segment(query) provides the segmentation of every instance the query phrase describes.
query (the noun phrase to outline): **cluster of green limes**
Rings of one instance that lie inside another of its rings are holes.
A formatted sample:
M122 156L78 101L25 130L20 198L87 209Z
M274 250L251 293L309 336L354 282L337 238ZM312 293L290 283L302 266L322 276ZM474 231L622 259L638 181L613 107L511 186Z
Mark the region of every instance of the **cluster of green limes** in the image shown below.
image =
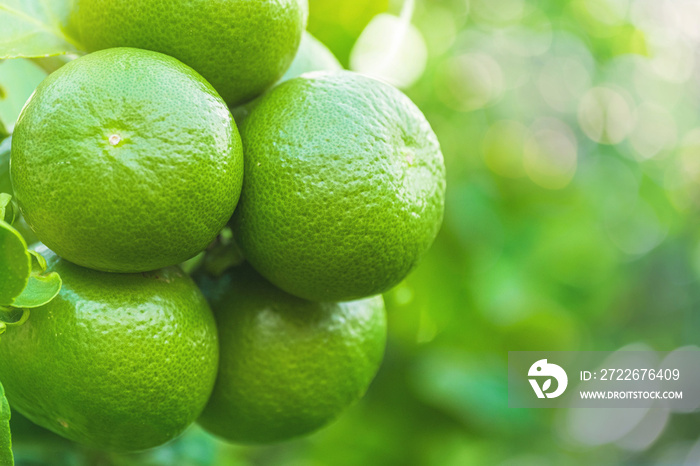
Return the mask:
M442 220L445 184L444 164L437 139L423 115L408 98L388 84L343 70L324 46L304 32L308 9L306 0L245 0L168 2L152 0L77 0L72 22L90 53L69 63L50 75L30 98L17 121L11 147L11 183L24 219L43 244L36 247L64 284L57 299L33 311L25 324L9 329L0 342L0 376L12 407L33 421L68 438L99 448L128 451L150 448L174 438L196 419L209 432L234 442L255 443L279 441L311 432L328 423L364 393L381 363L386 337L386 318L381 295L403 279L432 244ZM196 283L176 265L204 251L227 224L247 262L217 278L201 274Z

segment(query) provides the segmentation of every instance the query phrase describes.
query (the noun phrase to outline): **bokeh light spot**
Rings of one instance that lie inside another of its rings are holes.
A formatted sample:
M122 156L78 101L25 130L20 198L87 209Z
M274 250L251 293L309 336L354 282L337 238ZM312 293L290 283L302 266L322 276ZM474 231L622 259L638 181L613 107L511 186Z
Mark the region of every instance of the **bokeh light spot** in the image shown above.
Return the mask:
M523 148L529 133L528 129L521 123L511 120L502 120L491 125L484 137L482 145L482 150L485 162L491 171L501 176L509 178L519 178L525 176L523 161Z
M428 56L427 47L420 31L413 25L405 19L388 14L380 14L373 18L358 39L352 50L350 57L350 66L352 70L382 79L400 88L407 88L414 84L422 75L425 70Z
M495 102L504 90L504 79L501 68L497 62L487 55L480 53L469 53L449 58L440 65L436 72L436 92L441 101L447 106L460 111L471 111L483 108Z
M667 230L652 207L647 203L640 199L634 208L627 212L626 215L609 222L606 226L606 230L612 242L623 252L630 255L643 255L648 253L662 242L666 235Z
M454 15L451 10L435 5L416 19L422 33L429 51L430 55L438 56L444 53L454 44L457 34L457 28Z
M646 416L651 408L627 408L605 409L583 408L577 405L583 402L579 399L572 398L571 407L566 413L564 422L565 426L564 435L568 435L576 443L592 446L597 446L615 442L622 439L636 429ZM636 367L653 368L658 364L658 360L651 349L646 344L636 343L625 347L611 354L596 367L601 368ZM586 390L615 390L620 383L612 381L597 381L586 382ZM578 390L575 386L571 389Z
M476 22L481 22L496 25L505 25L514 23L521 19L524 14L526 9L526 5L524 0L500 0L496 2L489 0L471 0L471 12Z
M671 149L677 143L677 127L673 116L665 109L657 105L645 103L639 106L636 113L635 126L629 137L632 146L640 159L645 160L656 156L661 152Z
M537 79L537 86L545 102L552 108L560 112L575 112L580 98L590 87L591 79L589 72L578 60L568 57L555 57L549 59L542 68Z
M536 122L531 129L530 135L526 140L524 146L524 161L525 171L532 181L544 188L551 189L561 189L567 186L573 178L577 167L577 140L570 128L560 120L552 118L545 118Z
M669 420L670 416L669 410L666 406L655 404L649 409L644 417L640 421L629 433L615 442L618 447L630 451L643 451L650 447L659 437L663 432Z
M634 115L629 103L620 93L612 89L604 87L597 87L589 91L582 99L579 106L578 115L579 124L586 135L595 142L606 144L618 144L626 138L634 126Z

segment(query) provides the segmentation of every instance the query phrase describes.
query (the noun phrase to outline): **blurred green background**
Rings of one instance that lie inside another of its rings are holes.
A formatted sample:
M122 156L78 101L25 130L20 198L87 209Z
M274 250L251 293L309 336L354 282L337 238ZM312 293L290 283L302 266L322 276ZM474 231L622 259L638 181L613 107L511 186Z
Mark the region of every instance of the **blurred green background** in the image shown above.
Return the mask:
M441 141L447 165L448 189L444 226L433 248L413 275L387 295L391 332L385 361L367 396L331 426L308 438L260 449L225 445L195 428L170 445L139 455L119 456L83 450L14 416L13 432L17 464L172 465L483 465L700 464L699 414L672 413L660 406L631 414L507 408L507 352L517 350L616 350L631 344L663 352L698 343L700 327L700 229L698 223L700 201L700 1L687 0L311 0L309 30L334 51L345 67L384 78L402 88L424 111ZM34 62L16 60L0 63L0 119L16 112L44 74ZM596 437L585 433L603 425L615 427Z

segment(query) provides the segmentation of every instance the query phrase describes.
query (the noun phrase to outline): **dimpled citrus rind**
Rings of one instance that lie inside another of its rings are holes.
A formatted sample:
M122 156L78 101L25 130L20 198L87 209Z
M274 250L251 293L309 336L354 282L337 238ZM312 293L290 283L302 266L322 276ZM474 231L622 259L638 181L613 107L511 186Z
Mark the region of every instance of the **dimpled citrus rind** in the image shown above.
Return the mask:
M42 242L61 256L79 265L109 272L142 272L176 264L194 256L210 243L229 219L238 201L243 174L243 160L240 136L226 105L213 88L193 70L175 59L162 54L137 49L117 48L94 53L72 61L45 79L27 103L18 120L12 140L11 176L16 198L27 222Z
M272 283L294 295L315 301L346 301L382 293L399 283L412 269L431 245L441 225L444 207L445 178L444 163L437 138L420 110L400 91L377 80L346 71L308 73L277 86L261 98L240 127L245 153L245 176L241 199L232 221L236 238L250 263Z
M83 44L91 51L114 47L135 47L161 52L177 58L195 69L215 87L230 106L235 106L259 95L281 77L292 62L306 26L308 7L306 0L223 0L219 1L199 0L162 1L146 0L79 0L75 17Z
M277 442L308 434L328 424L365 393L382 360L386 339L386 316L381 296L359 301L340 303L316 303L294 297L272 286L248 267L244 267L224 278L228 290L212 302L220 334L221 355L219 373L213 394L198 423L211 433L235 443L256 444Z
M218 359L218 339L214 319L206 301L194 283L178 267L140 274L108 274L79 267L44 251L49 261L49 271L57 271L63 279L63 289L50 304L32 310L28 321L19 327L9 327L0 340L0 377L12 407L35 423L67 438L96 448L120 451L136 451L158 446L174 438L196 419L206 404L216 378Z

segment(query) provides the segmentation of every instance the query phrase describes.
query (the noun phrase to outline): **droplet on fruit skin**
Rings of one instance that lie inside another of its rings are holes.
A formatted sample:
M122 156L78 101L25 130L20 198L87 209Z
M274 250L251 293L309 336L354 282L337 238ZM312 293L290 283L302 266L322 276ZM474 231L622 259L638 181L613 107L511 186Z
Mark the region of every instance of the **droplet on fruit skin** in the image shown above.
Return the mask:
M121 141L121 136L117 134L114 134L109 137L109 143L113 146L117 146Z

